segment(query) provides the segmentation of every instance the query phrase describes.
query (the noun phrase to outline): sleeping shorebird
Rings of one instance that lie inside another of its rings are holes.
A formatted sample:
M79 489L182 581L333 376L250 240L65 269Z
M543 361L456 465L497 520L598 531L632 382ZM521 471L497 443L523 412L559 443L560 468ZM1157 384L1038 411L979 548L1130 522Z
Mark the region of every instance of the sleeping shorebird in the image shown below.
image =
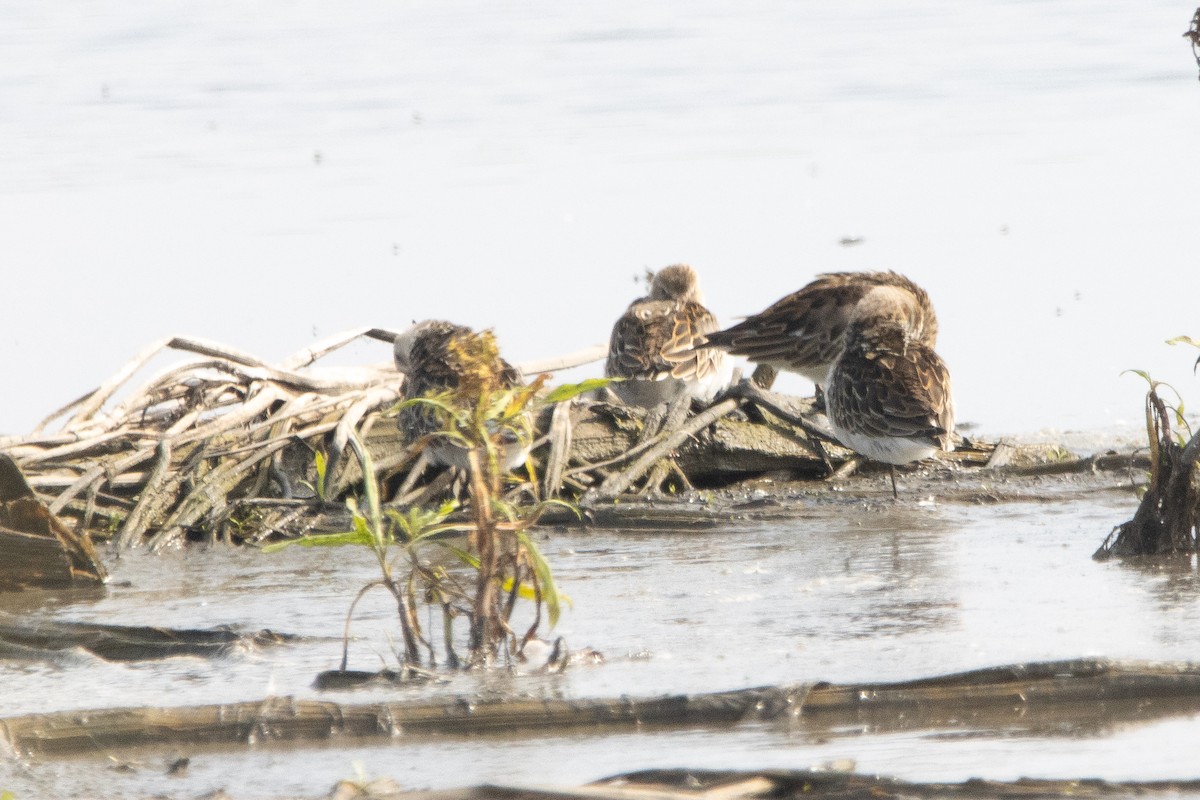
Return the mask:
M889 286L910 294L913 299L909 323L913 339L931 347L936 344L937 320L926 292L905 277L894 272L824 273L801 289L781 299L766 309L724 330L707 335L704 347L715 347L776 369L801 374L823 389L830 368L841 350L841 339L860 300L875 288Z
M683 395L708 403L732 380L733 364L724 352L713 349L692 350L706 335L720 328L715 317L704 305L695 270L686 264L664 267L653 276L648 295L633 302L613 326L605 375L625 379L611 384L610 388L627 404L648 407L670 402Z
M858 302L845 330L841 351L829 371L825 395L829 422L838 441L862 455L891 465L893 493L897 497L894 466L929 457L938 451L953 451L954 411L949 372L941 359L923 337L927 299L922 292L919 296L898 284L875 286Z
M401 390L404 401L459 389L464 379L462 360L456 356L456 346L469 346L480 337L492 337L490 331L476 333L467 327L440 320L429 320L419 323L397 336L394 342L394 357L396 368L406 376ZM401 408L398 417L398 425L409 444L425 436L433 435L425 451L430 461L439 465L468 470L467 451L461 444L436 435L443 428L434 409L424 403ZM493 360L483 362L482 367L487 374L470 376L472 380L482 380L497 390L509 389L523 384L521 373L498 355ZM524 463L529 451L529 441L506 431L502 449L498 456L502 469L509 471Z

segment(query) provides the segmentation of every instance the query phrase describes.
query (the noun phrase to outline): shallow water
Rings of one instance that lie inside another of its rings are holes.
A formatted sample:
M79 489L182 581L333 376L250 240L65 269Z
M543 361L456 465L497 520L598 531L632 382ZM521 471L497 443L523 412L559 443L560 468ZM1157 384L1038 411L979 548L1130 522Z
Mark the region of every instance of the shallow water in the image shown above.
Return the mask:
M110 664L82 654L0 665L0 716L56 709L228 702L274 694L357 702L429 698L454 694L528 694L570 698L713 691L823 679L838 682L904 679L996 664L1086 656L1186 660L1200 652L1200 570L1189 562L1135 566L1093 562L1089 557L1110 527L1128 517L1134 501L1128 492L1110 489L1056 498L1050 486L1047 501L975 506L817 498L792 521L697 532L570 531L544 534L543 547L573 605L557 628L573 648L597 648L608 662L573 668L561 676L464 675L433 686L320 693L310 687L316 672L337 667L344 614L357 586L372 576L372 561L367 553L293 549L268 556L221 546L123 558L113 564L113 583L103 598L9 596L0 609L69 620L184 627L222 624L300 634L303 641L210 659L180 657L138 664ZM624 770L653 766L806 767L852 758L860 769L922 781L1028 776L1143 779L1195 777L1189 751L1200 732L1200 716L1183 712L1165 719L991 730L791 730L780 724L754 723L732 729L598 734L580 732L544 738L492 736L353 741L291 749L271 746L229 750L170 748L109 754L133 767L117 773L105 757L0 764L0 783L31 792L193 796L224 785L239 797L319 794L361 766L369 776L391 776L407 786L454 786L486 781L578 783ZM381 597L356 618L350 667L373 670L386 660L394 621ZM186 777L166 777L165 765L180 753L192 757Z

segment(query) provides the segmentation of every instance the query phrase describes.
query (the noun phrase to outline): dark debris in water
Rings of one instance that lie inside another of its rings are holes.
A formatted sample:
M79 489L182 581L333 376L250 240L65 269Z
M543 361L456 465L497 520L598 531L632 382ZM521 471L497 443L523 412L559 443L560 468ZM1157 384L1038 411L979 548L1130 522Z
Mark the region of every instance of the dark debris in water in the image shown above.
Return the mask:
M0 651L18 652L26 659L42 655L50 657L63 651L81 649L108 661L143 661L183 655L190 656L217 657L239 648L255 648L282 644L297 637L268 630L244 633L225 626L201 629L176 629L142 626L126 626L89 623L33 620L0 615Z

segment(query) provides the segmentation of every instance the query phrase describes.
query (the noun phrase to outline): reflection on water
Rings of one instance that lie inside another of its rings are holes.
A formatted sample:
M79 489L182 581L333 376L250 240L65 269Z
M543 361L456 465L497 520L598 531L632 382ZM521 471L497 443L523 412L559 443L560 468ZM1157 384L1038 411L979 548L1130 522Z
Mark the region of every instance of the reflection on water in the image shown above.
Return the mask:
M1157 601L1159 613L1194 620L1200 615L1200 606L1196 603L1200 594L1200 567L1195 556L1188 559L1175 557L1165 558L1147 558L1131 560L1123 566L1136 574L1148 595Z
M1200 651L1200 587L1191 565L1096 563L1089 558L1103 532L1132 508L1132 498L1103 493L1086 502L956 506L931 503L813 505L797 520L703 532L591 531L544 532L542 546L574 604L556 630L573 648L592 647L606 654L607 663L575 667L561 675L459 675L421 686L324 693L338 702L426 699L450 695L585 697L697 692L825 679L840 682L897 680L1004 663L1095 655L1187 661ZM956 719L938 727L890 728L865 717L856 728L745 726L734 730L567 736L533 741L455 740L364 742L347 750L312 748L225 753L196 752L188 778L165 778L156 766L141 766L113 791L210 790L225 770L252 769L247 789L302 792L352 774L351 760L415 785L445 786L499 778L576 782L629 768L672 765L804 767L835 758L855 758L862 768L915 779L1082 775L1122 778L1180 777L1175 741L1158 742L1151 730L1200 735L1195 710L1172 708L1181 719L1143 724L1113 705L1070 718ZM374 575L366 552L290 549L270 556L215 546L150 557L136 553L113 564L114 582L103 597L63 597L39 610L9 603L3 610L60 619L184 627L226 624L249 630L268 628L305 637L281 646L232 653L220 659L176 658L137 664L111 664L79 652L48 661L7 660L0 664L0 716L57 708L224 702L275 695L319 696L310 683L317 672L337 666L344 614L357 586ZM394 629L393 611L383 597L355 618L351 666L370 669L392 660L387 634ZM67 781L66 773L95 776L88 762L9 764L13 779ZM1154 759L1116 756L1134 744L1155 748ZM153 751L136 757L151 765L167 756Z

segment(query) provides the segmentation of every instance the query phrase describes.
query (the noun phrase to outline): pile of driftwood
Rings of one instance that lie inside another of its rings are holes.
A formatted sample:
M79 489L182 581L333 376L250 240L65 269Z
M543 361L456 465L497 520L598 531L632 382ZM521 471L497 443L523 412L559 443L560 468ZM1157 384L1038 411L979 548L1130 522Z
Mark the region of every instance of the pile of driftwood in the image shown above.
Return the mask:
M341 335L304 349L274 367L232 348L193 339L173 338L147 348L103 385L50 416L28 435L0 440L0 449L15 461L36 491L52 499L50 511L76 518L93 537L109 539L124 547L140 544L147 535L156 547L181 539L192 527L228 523L232 499L269 495L272 481L281 486L278 497L293 494L279 465L282 452L289 447L324 448L326 436L344 444L351 429L395 403L401 378L395 371L364 369L341 373L305 370L318 358L362 336L390 342L395 332L366 329ZM170 368L131 390L126 384L155 356L168 348L202 357Z
M454 475L430 470L401 436L388 412L398 402L403 376L390 366L345 368L317 367L314 361L359 339L375 340L390 346L396 332L364 327L314 344L273 365L230 347L196 339L172 338L146 349L101 386L50 416L28 435L0 438L0 453L11 458L52 514L67 518L76 533L123 548L147 545L159 548L197 537L254 542L345 525L343 496L361 490L363 476L353 448L366 443L386 500L399 505L426 503L451 491ZM705 409L663 408L649 412L592 399L545 405L541 410L531 472L512 490L538 497L566 497L586 508L612 511L612 498L649 498L666 491L720 487L767 474L796 478L844 477L859 465L853 454L837 446L813 414L810 401L773 394L745 381L741 390ZM966 441L943 463L978 466L1008 463L1014 448ZM600 360L606 350L600 346L574 355L521 366L527 377ZM133 378L164 350L186 353L193 357L135 385Z

